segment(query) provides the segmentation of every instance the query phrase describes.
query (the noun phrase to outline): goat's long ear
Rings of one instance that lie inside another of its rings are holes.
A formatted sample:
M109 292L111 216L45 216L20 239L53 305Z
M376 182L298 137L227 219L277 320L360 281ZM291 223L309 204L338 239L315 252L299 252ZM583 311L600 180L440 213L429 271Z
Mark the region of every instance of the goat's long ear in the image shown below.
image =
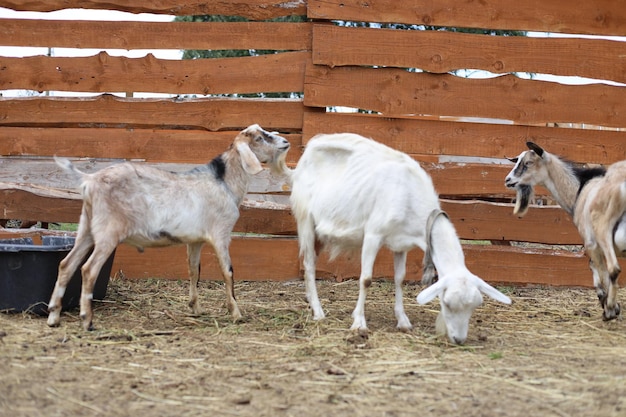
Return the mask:
M252 175L259 173L263 169L260 162L256 156L252 151L249 146L246 142L237 142L236 147L237 151L241 157L243 167L246 172Z
M497 301L506 304L511 304L511 299L507 296L492 286L487 283L479 277L475 277L478 281L478 287L480 291L484 294Z
M445 283L444 285L445 280L440 279L440 280L421 291L416 298L417 302L422 305L428 303L437 297L443 292L445 288Z
M533 142L529 141L526 144L528 148L536 153L539 157L543 157L544 150L539 146Z

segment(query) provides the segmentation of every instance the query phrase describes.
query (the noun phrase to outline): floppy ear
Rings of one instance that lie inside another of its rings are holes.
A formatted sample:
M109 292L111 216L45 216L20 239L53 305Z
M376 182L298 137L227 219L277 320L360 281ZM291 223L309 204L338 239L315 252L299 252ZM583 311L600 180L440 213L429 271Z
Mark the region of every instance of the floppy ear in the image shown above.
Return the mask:
M511 299L507 296L498 290L481 279L476 277L479 281L478 287L480 291L484 294L497 301L506 304L511 304Z
M260 162L256 156L252 151L246 142L240 142L236 144L236 151L240 154L244 170L249 174L253 175L258 173L263 170Z
M427 303L431 301L438 296L444 291L445 287L444 283L445 280L440 280L421 291L416 298L417 302L422 305Z
M535 152L538 156L542 158L543 156L544 150L539 146L533 142L528 141L526 144L529 149Z

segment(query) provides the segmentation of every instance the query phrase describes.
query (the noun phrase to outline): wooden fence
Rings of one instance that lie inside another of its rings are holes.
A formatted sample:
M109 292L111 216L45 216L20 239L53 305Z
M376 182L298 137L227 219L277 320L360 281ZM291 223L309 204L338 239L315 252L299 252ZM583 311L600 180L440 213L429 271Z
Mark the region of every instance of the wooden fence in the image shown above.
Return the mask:
M626 5L623 1L595 0L574 6L565 0L479 2L396 0L325 0L291 1L261 0L201 2L174 0L156 2L79 0L0 1L0 6L19 11L52 11L66 8L103 9L173 15L233 15L247 17L249 22L213 22L209 23L20 19L0 18L0 46L94 48L103 52L88 57L34 56L17 58L0 55L0 90L63 91L67 96L0 97L0 218L38 220L48 222L77 222L81 204L74 180L60 172L50 159L53 154L76 158L83 169L96 170L120 158L179 169L185 164L203 164L225 149L237 131L253 123L283 133L293 145L287 162L295 166L307 141L317 133L350 131L367 135L413 156L430 173L461 238L481 243L464 245L469 268L491 282L590 286L592 277L582 253L526 244L579 245L581 241L567 214L555 205L534 206L522 221L512 216L512 193L502 185L510 166L502 163L502 158L519 154L530 139L551 151L581 163L610 164L626 156L626 88L614 83L626 83L626 43L609 39L497 36L420 29L420 25L612 36L626 36ZM237 279L291 279L301 275L294 220L289 211L286 182L265 172L256 178L237 227L231 250ZM142 254L122 245L117 250L114 270L130 277L186 277L185 248L151 249ZM248 57L184 60L114 57L103 50L110 49L274 49L276 54ZM321 258L318 276L340 279L358 276L359 262L343 259L330 263ZM515 73L577 76L609 81L595 84L571 85L519 77ZM220 279L210 247L203 254L202 279ZM276 92L301 93L290 99L223 97L219 95ZM392 276L392 256L383 250L377 262L376 276ZM421 251L410 253L407 279L420 279ZM451 72L468 69L493 73L491 78L463 78ZM265 21L288 15L308 15L306 23ZM376 27L346 27L335 22L377 22ZM384 23L403 23L412 29L384 29ZM167 93L170 98L141 98L140 93ZM335 112L337 108L362 109L361 113ZM96 93L87 98L75 93Z

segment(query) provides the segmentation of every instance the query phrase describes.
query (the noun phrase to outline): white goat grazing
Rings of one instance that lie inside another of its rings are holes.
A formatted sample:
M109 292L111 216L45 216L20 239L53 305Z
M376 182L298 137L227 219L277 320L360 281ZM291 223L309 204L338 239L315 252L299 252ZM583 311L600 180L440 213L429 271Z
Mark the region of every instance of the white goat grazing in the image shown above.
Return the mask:
M526 213L533 195L533 187L538 184L547 188L561 207L573 216L573 220L583 240L585 251L590 260L589 264L593 274L594 285L600 302L603 308L603 318L608 321L620 315L620 306L617 302L618 276L620 272L617 256L622 257L626 256L626 161L618 162L607 168L580 168L544 150L532 142L526 142L529 150L523 152L516 158L510 160L516 164L506 177L505 186L516 189L517 196L514 214L523 217Z
M510 299L469 271L465 264L461 245L452 224L441 210L431 179L418 163L407 155L354 133L318 135L309 142L296 168L290 173L292 181L291 204L297 223L301 255L304 259L306 294L316 320L325 316L318 297L315 283L316 239L329 251L332 258L344 251L361 250L361 273L359 283L359 297L354 311L351 329L367 333L364 309L367 290L371 283L375 259L381 247L386 246L394 253L395 313L398 328L406 332L413 327L404 311L402 296L402 283L405 277L407 252L416 247L422 248L438 269L439 280L419 294L417 302L424 304L439 296L442 309L437 320L437 332L448 335L450 342L461 344L466 340L471 313L483 302L481 292L503 303L511 303ZM422 282L431 285L435 273L425 273ZM432 262L425 261L425 268Z
M124 242L139 248L186 244L190 279L190 306L194 314L199 314L197 289L201 249L204 243L210 243L214 248L225 282L228 309L234 320L242 318L234 296L232 266L229 251L232 230L239 216L239 206L248 189L250 177L262 170L261 163L269 163L273 171L284 170L284 159L290 146L288 141L280 136L267 132L257 125L251 125L237 135L229 149L207 164L185 172L170 172L152 167L128 163L114 165L93 174L82 173L65 158L55 158L63 169L82 175L83 204L75 246L60 264L57 281L48 306L49 311L48 326L59 326L62 298L71 276L93 248L92 253L82 267L82 288L80 302L80 315L84 330L92 329L92 302L94 284L102 265L119 243Z

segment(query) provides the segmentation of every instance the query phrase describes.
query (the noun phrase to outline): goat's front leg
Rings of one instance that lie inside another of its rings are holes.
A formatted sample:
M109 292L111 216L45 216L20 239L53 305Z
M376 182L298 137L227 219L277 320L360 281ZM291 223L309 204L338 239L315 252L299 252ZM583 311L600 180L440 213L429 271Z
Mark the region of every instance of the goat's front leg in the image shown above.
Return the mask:
M233 320L236 321L240 320L242 316L235 298L234 287L234 273L228 247L230 242L226 242L220 246L216 245L215 247L216 254L223 276L225 284L225 288L227 299L227 306Z
M352 315L354 320L350 330L358 330L359 334L367 335L368 331L366 321L364 309L368 289L372 282L373 268L377 253L381 246L380 239L370 236L365 236L362 249L361 258L361 274L359 280L359 294L356 306Z
M93 247L93 242L89 234L79 234L74 246L67 256L60 262L59 267L57 280L48 305L48 309L49 315L47 320L47 324L52 327L57 327L60 323L60 318L62 307L62 300L68 285L74 273L85 258L90 249Z
M188 268L188 272L190 281L189 298L189 302L188 304L191 309L193 314L197 315L201 314L198 298L198 286L200 271L200 267L201 249L203 245L203 242L198 243L187 244Z
M603 319L607 321L615 319L619 317L621 310L621 305L617 302L618 288L619 288L618 279L621 270L615 258L615 264L612 268L607 268L608 278L608 290L605 304L604 306Z
M589 259L589 266L592 272L594 287L596 291L598 299L603 309L605 308L608 294L607 291L609 284L609 278L604 256L602 254L596 241L591 239L586 239L584 248L585 252Z
M412 326L408 317L405 312L403 304L403 291L402 286L406 272L406 264L407 252L394 252L394 272L395 294L395 305L394 310L397 321L397 328L402 331L406 332L411 330Z

